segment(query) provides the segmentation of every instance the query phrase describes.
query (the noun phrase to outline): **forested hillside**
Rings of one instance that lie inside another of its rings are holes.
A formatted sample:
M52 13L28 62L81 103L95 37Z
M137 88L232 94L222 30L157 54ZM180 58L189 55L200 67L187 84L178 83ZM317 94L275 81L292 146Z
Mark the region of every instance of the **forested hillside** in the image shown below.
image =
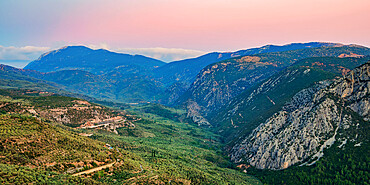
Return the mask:
M285 69L267 79L261 83L245 91L231 100L215 115L210 119L212 123L218 124L217 130L222 130L222 134L228 142L235 139L234 135L243 136L247 135L262 122L279 110L283 106L298 92L314 85L320 86L321 81L333 79L335 77L341 77L356 67L367 62L370 58L369 57L353 58L323 57L314 57L301 60L296 63L292 66Z
M365 47L357 46L342 46L340 47L328 47L307 49L268 53L239 57L212 64L204 68L198 75L196 79L187 91L177 100L177 104L186 107L191 112L195 112L209 121L207 116L210 116L220 110L225 105L235 97L245 91L265 80L278 72L302 59L313 57L323 57L332 56L337 57L341 55L348 55L356 53L359 56L370 55L370 49ZM195 110L193 111L194 107L200 107L201 111L199 112ZM197 115L189 115L192 117L200 117ZM212 125L216 123L208 123Z

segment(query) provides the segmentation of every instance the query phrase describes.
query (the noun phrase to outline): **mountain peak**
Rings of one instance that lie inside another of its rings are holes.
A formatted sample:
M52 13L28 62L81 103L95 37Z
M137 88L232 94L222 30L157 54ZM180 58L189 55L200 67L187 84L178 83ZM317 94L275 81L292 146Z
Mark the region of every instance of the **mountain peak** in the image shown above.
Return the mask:
M69 45L65 46L59 49L59 50L70 49L90 49L91 51L91 49L85 46L81 45Z
M93 50L85 46L65 46L63 47L62 47L58 49L47 52L41 55L37 60L40 60L45 57L49 55L54 55L60 52L65 52L70 51L68 52L75 51L86 51Z

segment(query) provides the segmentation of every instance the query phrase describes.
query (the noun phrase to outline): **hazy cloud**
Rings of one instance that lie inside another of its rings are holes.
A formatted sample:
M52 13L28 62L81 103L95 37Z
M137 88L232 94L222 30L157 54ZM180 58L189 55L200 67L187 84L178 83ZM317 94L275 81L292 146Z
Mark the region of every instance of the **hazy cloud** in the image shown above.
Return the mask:
M207 52L202 51L186 49L176 48L165 48L158 47L154 48L126 48L112 49L118 52L132 54L138 54L154 58L165 62L169 62L183 59L196 57L204 54Z
M85 46L88 47L92 49L103 49L110 50L110 48L108 44L104 43L99 43L101 44L89 44ZM82 44L76 44L79 45L84 45Z
M160 47L150 48L125 48L113 47L106 43L89 44L73 43L63 44L65 45L83 45L92 49L105 49L114 52L129 54L135 54L142 55L160 60L165 62L169 62L190 58L196 57L207 53L207 52L196 50L177 48L164 48Z
M38 58L41 54L46 52L50 50L50 48L49 47L45 47L29 46L20 47L8 46L10 47L2 46L0 44L0 60L34 60Z
M160 47L150 48L117 48L109 46L107 43L99 43L97 44L88 44L84 46L91 48L92 49L105 49L114 52L129 54L138 54L164 61L165 62L169 62L190 58L196 57L207 53L206 52L197 50L196 50L177 48L164 48ZM83 44L70 44L73 45L85 45Z

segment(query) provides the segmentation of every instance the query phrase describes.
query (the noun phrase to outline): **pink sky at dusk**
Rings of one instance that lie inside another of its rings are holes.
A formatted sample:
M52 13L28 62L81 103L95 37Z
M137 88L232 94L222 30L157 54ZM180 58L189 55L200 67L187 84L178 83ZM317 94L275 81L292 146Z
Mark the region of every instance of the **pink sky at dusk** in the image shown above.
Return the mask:
M0 45L7 46L40 46L53 48L71 44L98 45L104 44L112 48L182 48L205 51L230 51L271 44L276 44L280 45L295 42L326 41L330 42L351 43L370 46L370 0L364 0L234 0L230 1L222 0L124 0L120 1L112 0L76 0L56 1L27 0L23 1L0 1L0 27L6 28L0 31Z
M272 43L283 44L281 43L312 41L332 41L369 44L370 25L368 21L370 17L370 1L354 0L350 1L344 0L315 0L307 1L285 0L241 1L243 0L229 1L212 0L200 1L187 0L187 1L160 0L158 1L140 1L117 3L113 1L78 7L70 10L56 26L49 38L56 41L61 38L74 42L88 42L95 41L109 43L119 46L127 43L134 47L151 47L156 46L188 48L206 50L215 50L219 49L232 50Z

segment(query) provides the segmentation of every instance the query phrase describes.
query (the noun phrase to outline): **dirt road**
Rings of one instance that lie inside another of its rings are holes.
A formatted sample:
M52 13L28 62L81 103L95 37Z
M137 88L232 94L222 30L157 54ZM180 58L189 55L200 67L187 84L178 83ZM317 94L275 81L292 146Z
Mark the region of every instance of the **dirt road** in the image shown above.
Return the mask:
M84 171L71 175L74 176L78 176L84 174L88 174L92 173L96 171L99 171L103 169L108 168L114 165L116 162L115 162L108 164L94 168Z

